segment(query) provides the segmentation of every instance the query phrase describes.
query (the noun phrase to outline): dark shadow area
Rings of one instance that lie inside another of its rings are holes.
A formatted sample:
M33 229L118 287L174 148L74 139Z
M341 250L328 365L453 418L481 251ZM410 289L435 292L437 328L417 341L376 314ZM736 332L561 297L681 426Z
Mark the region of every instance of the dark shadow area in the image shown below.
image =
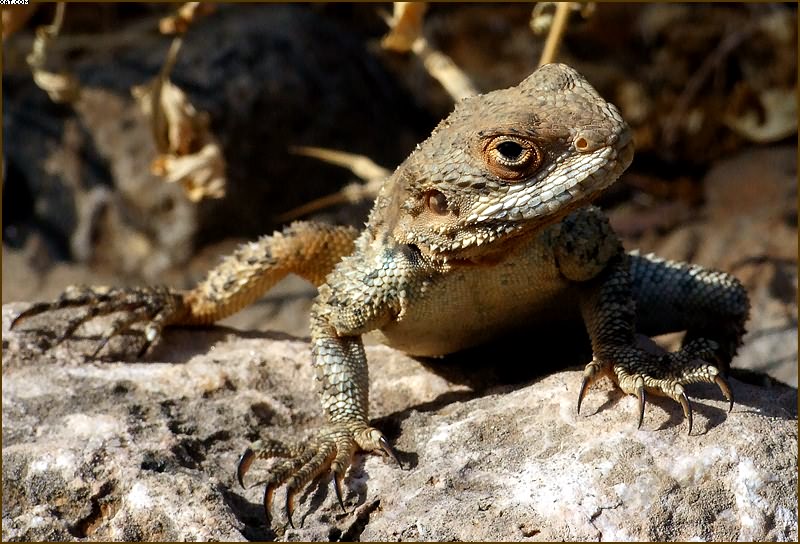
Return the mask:
M429 370L454 383L468 386L476 391L482 391L499 386L526 383L559 370L584 365L591 360L591 351L588 336L581 323L554 323L545 327L540 327L533 331L529 330L514 331L489 343L452 354L440 359L416 358Z
M464 402L492 394L514 391L530 385L555 372L567 369L580 369L591 360L591 350L587 334L582 326L561 324L555 327L524 333L515 333L491 343L450 355L441 359L417 358L427 369L451 382L470 387L471 391L445 393L435 399L374 420L374 424L383 430L389 440L399 436L403 421L414 412L433 412L455 402ZM761 373L733 367L729 380L735 399L733 410L752 409L765 416L796 420L797 412L787 412L766 401L773 394L798 394L795 389ZM729 416L728 410L702 403L703 400L726 400L715 384L698 383L685 386L695 418L692 435L705 434L708 430L724 423ZM660 409L668 415L668 419L659 425L659 429L687 425L682 409L679 404L671 399L651 394L647 396L646 410ZM587 391L587 396L606 394L608 399L595 410L590 413L584 405L580 415L587 416L610 409L615 409L625 394L608 380L602 380ZM742 394L741 387L737 388L736 380L765 389L764 394ZM414 467L411 454L397 452L403 462L408 461ZM632 426L636 424L638 413L631 413ZM704 428L698 425L698 420L705 418Z
M214 325L201 327L175 327L165 330L163 337L159 343L147 354L146 359L153 360L173 361L177 363L184 363L197 355L208 353L213 346L224 341L234 339L261 339L275 341L308 341L289 334L277 331L245 331L225 326Z
M247 539L251 541L274 541L277 535L266 522L263 505L250 502L239 494L233 491L227 486L220 484L218 488L226 505L230 508L235 517L243 523L244 527L241 534Z

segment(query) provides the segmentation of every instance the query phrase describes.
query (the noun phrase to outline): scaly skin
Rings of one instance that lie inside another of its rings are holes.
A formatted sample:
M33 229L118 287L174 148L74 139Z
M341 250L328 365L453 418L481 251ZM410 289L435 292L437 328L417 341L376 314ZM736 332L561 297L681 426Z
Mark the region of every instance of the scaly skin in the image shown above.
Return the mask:
M394 456L382 433L369 425L368 368L361 336L375 330L387 344L415 355L441 355L458 351L523 326L529 328L557 319L582 319L590 336L594 358L587 366L577 406L592 382L606 374L625 392L640 398L640 425L646 393L670 396L682 405L691 429L691 410L683 385L700 381L717 383L732 403L731 392L722 376L740 343L749 308L746 293L734 277L684 263L665 262L650 255L626 254L603 214L589 203L622 174L634 155L630 132L615 107L605 102L579 74L562 64L542 67L517 86L463 101L384 183L362 234L346 228L299 223L237 250L192 291L184 292L164 288L71 290L55 303L34 305L15 320L63 306L83 306L83 313L70 324L69 335L83 319L121 309L122 316L100 343L136 323L144 323L145 349L169 324L208 324L245 307L289 272L298 274L320 287L311 314L312 351L326 425L310 443L288 444L260 440L243 453L237 472L240 482L255 458L284 457L267 480L264 499L268 516L274 490L285 483L290 523L294 495L323 471L332 471L339 500L344 476L354 452L379 450ZM635 332L651 335L687 329L686 341L679 352L655 355L637 346Z

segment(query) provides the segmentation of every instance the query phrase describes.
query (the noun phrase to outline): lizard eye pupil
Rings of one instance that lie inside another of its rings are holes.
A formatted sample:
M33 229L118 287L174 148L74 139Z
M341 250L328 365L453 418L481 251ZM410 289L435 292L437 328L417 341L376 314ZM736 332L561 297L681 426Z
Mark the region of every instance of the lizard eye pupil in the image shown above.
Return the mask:
M496 146L497 151L506 159L511 161L515 161L519 159L523 152L523 148L519 143L512 141L504 141Z
M448 211L448 202L446 197L442 192L435 190L430 190L425 197L425 204L432 212L438 215L445 215Z

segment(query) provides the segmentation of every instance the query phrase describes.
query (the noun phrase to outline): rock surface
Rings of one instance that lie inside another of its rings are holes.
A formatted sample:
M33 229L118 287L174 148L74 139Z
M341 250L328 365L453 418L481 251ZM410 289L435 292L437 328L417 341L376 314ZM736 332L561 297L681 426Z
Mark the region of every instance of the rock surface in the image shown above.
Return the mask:
M141 362L87 362L93 341L87 335L44 352L51 339L34 329L59 326L58 316L41 316L10 333L8 323L25 304L3 305L3 540L249 540L797 540L797 390L780 384L756 385L730 379L737 403L730 414L719 392L710 387L693 386L694 430L689 437L678 405L656 398L648 406L642 430L636 430L636 401L607 386L590 390L579 417L574 411L581 371L572 369L510 385L486 379L477 387L449 367L416 361L381 345L366 347L371 369L372 417L394 443L407 470L402 470L377 456L359 455L348 476L347 514L341 513L327 478L300 495L291 530L281 509L283 490L276 494L273 528L265 527L259 485L270 465L264 461L254 464L242 491L233 475L238 455L258 434L283 438L307 436L321 422L306 340L273 333L247 333L228 328L168 331L162 343Z

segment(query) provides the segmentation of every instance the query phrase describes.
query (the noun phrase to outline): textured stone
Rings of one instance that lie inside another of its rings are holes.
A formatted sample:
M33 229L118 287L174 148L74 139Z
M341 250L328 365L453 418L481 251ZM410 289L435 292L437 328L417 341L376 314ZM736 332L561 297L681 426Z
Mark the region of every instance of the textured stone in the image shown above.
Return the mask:
M283 488L276 493L273 530L264 526L260 484L271 464L257 460L241 490L233 476L238 455L259 434L281 438L308 436L322 422L307 341L273 333L246 333L223 327L168 331L161 345L141 362L90 362L83 359L93 342L79 338L42 353L46 338L29 330L58 316L42 316L9 333L8 322L25 304L3 306L3 539L178 540L282 539L287 540L797 540L797 392L783 385L757 386L731 378L737 402L730 415L720 393L710 386L689 387L694 407L694 431L689 437L679 406L665 399L650 399L641 431L636 429L636 400L606 386L590 389L579 417L574 410L582 372L573 369L510 385L491 377L498 360L473 369L479 378L469 383L470 373L443 363L422 363L383 346L368 346L373 418L394 442L406 471L377 456L359 456L348 477L345 501L351 514L342 514L329 483L299 495L293 530L286 525Z

